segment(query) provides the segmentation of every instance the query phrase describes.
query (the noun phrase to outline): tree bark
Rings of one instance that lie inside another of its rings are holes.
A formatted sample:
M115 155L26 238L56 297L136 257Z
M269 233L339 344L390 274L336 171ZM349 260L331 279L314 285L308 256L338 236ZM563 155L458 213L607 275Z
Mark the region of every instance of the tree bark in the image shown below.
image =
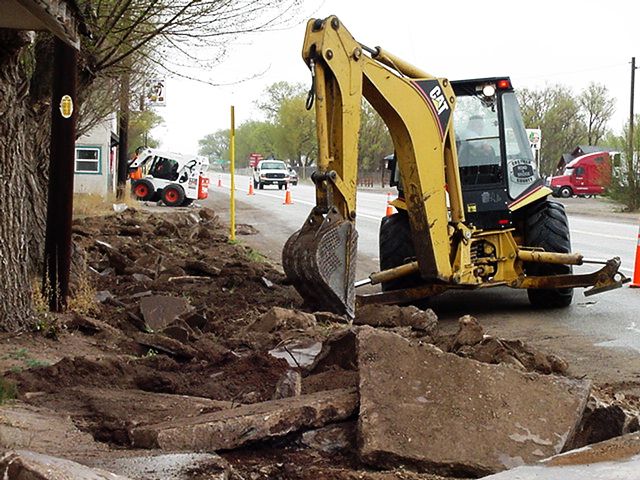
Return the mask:
M0 331L16 331L30 327L32 315L32 279L41 262L44 234L48 153L49 124L46 106L34 101L31 90L34 72L28 72L20 56L33 39L28 33L11 30L0 29L0 246Z

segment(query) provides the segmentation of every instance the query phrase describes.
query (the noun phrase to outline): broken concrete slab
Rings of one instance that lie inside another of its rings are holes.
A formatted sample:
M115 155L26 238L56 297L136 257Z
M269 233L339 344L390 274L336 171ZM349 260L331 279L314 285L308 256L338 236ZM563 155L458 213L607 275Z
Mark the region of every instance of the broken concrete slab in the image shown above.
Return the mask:
M347 370L356 370L355 338L356 339L355 329L345 329L333 333L322 345L322 349L315 359L309 370L316 374L336 367Z
M263 315L247 328L253 331L268 333L280 330L307 329L316 326L316 320L314 315L303 312L277 307L272 307L268 312Z
M102 291L97 291L94 296L94 300L99 303L103 303L107 302L107 301L115 298L111 292L107 290L100 290Z
M348 388L357 388L358 384L358 373L357 371L334 368L319 373L315 373L307 376L302 379L302 394L308 394L328 390Z
M581 422L573 439L568 448L574 449L611 439L637 430L634 420L637 420L637 415L627 411L620 405L616 402L610 403L605 402L592 395L591 395Z
M149 275L142 273L133 273L132 275L133 279L137 282L149 284L153 282L153 280Z
M73 439L73 445L79 452L79 458L83 458L82 452L95 450L94 439L98 441L95 445L106 448L106 442L123 446L130 446L129 430L134 426L153 424L179 418L196 417L203 413L229 409L238 406L238 402L219 401L201 397L147 392L133 389L124 389L80 387L53 393L35 392L31 395L25 394L30 404L36 406L58 405L70 396L73 400L66 400L64 414L73 416L74 420L83 426L83 430L93 432L76 440L69 432L75 432L61 424L48 421L43 426L26 424L21 433L22 443L15 445L16 434L4 437L12 440L11 447L29 448L33 450L59 455L69 450L64 439ZM42 442L49 437L54 441L61 442L59 447L66 450L51 450L59 445L43 444L41 448L37 442L28 443L28 439L36 431L40 436L43 429ZM0 419L0 446L3 446L3 427ZM63 417L73 429L73 424L68 417ZM45 430L50 424L52 432ZM61 426L67 428L62 431Z
M327 453L333 453L341 451L346 451L355 449L356 441L356 421L351 421L330 425L317 429L307 431L302 434L301 441L307 447Z
M68 460L26 450L12 450L4 453L0 458L0 475L6 479L35 480L64 480L68 479L81 480L127 480L128 477L120 476L104 470L91 468L81 464Z
M254 235L259 233L259 230L249 224L237 224L236 227L236 233L239 235Z
M0 417L0 447L14 450L27 449L39 452L45 452L52 455L68 455L76 453L99 452L106 450L106 445L96 442L89 433L81 432L74 424L69 416L45 408L35 407L16 401L9 405L2 405Z
M286 360L290 367L301 368L308 367L313 364L316 358L322 350L322 343L311 339L305 340L293 340L277 347L269 351L269 354L275 358L280 358Z
M470 315L464 315L458 319L458 330L453 339L453 349L455 349L464 346L476 345L482 341L484 337L484 330L476 318Z
M189 480L195 478L205 478L194 475L194 471L205 472L207 480L229 480L232 467L221 457L212 453L175 453L159 455L126 457L111 459L98 459L92 462L93 466L134 479L155 480Z
M322 312L313 312L316 319L317 323L323 324L338 323L344 324L348 324L351 322L346 315L340 315L330 312L320 311Z
M568 365L566 361L555 354L547 353L526 344L519 340L506 340L485 335L479 343L463 345L457 344L454 337L446 342L439 342L439 346L458 355L485 363L510 365L524 371L534 371L545 374L554 373L564 375L568 369Z
M171 338L181 342L186 343L197 340L199 336L187 323L182 320L178 319L173 322L167 327L163 329L161 333Z
M364 462L377 467L390 468L399 464L410 465L419 470L443 474L479 476L484 475L538 460L560 452L573 435L584 411L590 390L590 381L522 372L506 366L485 364L443 352L432 345L413 342L392 333L364 327L357 332L357 354L360 379L359 453Z
M300 371L289 369L277 382L273 398L274 400L298 396L301 395L302 387L302 377Z
M104 332L116 337L122 336L122 332L105 322L83 315L74 312L65 323L68 330L79 330L87 334L92 335L100 332Z
M640 478L640 434L635 433L619 437L554 456L544 460L535 465L519 467L508 471L485 477L488 480L519 480L523 479L550 480L633 480Z
M153 349L157 352L164 353L181 360L189 360L193 358L197 355L197 350L171 337L160 334L153 334L139 333L134 336L135 341L141 345Z
M194 418L172 421L132 429L131 434L134 447L151 448L178 451L201 451L210 452L219 450L236 448L251 442L286 435L302 428L320 427L330 423L346 420L357 411L357 394L355 390L333 390L290 398L259 403L202 415Z
M211 277L215 277L221 274L221 269L209 263L199 260L191 260L184 263L183 267L186 272L191 275L198 275Z
M187 299L183 298L164 295L152 295L141 299L140 304L140 309L144 320L148 327L155 331L159 331L170 324L179 316L193 310Z
M369 325L375 327L410 327L414 330L421 331L428 335L433 335L437 333L438 323L436 314L430 309L422 310L414 306L382 305L366 305L358 309L353 323L356 325Z

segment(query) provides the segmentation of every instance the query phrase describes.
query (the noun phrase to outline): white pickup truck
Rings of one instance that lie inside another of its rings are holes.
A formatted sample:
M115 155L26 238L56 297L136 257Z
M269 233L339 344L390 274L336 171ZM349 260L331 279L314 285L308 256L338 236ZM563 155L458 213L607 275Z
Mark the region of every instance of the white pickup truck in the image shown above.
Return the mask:
M253 182L254 188L263 189L265 185L278 185L279 189L287 188L290 178L288 169L284 161L279 160L269 159L267 160L262 160L255 166L253 174Z

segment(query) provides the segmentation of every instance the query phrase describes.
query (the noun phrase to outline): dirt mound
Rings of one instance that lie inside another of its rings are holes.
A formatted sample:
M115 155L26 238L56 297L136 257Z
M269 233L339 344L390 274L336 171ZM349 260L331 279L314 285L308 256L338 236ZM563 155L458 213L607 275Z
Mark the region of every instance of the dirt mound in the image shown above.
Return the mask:
M80 431L90 433L105 448L120 451L133 447L132 433L136 428L198 418L221 411L236 412L245 405L336 390L357 388L359 381L354 335L355 329L346 319L335 315L302 311L302 300L280 272L250 248L227 242L226 230L213 211L203 208L186 211L166 210L155 213L130 209L117 215L79 219L74 224L73 290L83 302L77 312L48 318L49 331L57 334L58 341L37 336L31 345L22 337L16 345L57 352L52 365L29 365L29 353L17 347L11 353L14 368L3 377L17 385L20 401L70 417ZM356 418L346 418L345 428L335 423L317 430L300 431L222 453L238 475L229 478L359 478L376 479L437 477L400 470L385 472L368 471L359 461L353 433ZM419 343L433 343L444 351L485 363L506 364L519 370L565 374L566 363L552 355L532 349L524 343L488 336L474 317L462 317L457 334L440 335L435 314L412 307L373 307L360 311L355 323L388 330ZM584 426L585 436L595 432L594 421ZM295 378L295 388L282 389L283 382ZM604 407L597 403L594 407L594 420ZM286 431L287 416L276 430ZM626 399L626 404L637 403L637 399Z
M204 397L216 400L233 401L241 403L253 403L270 399L277 383L288 367L286 361L261 353L253 353L239 358L231 354L219 362L209 362L201 360L185 363L180 363L165 355L159 355L143 358L133 358L113 357L90 359L84 357L66 358L51 366L8 374L6 378L14 380L18 384L20 392L39 392L54 393L78 387L94 387L120 389L137 389L148 392L164 393Z
M84 278L83 259L93 272L91 281L97 290L111 294L104 302L100 318L124 330L130 324L132 315L139 317L139 299L149 293L186 297L195 311L208 320L201 330L224 336L237 329L239 323L246 325L273 306L295 307L301 304L301 300L294 290L284 284L284 276L267 263L255 261L263 258L247 247L229 244L225 231L214 212L204 207L195 213L169 212L157 214L131 209L118 215L84 218L74 222L75 265L73 283L77 290ZM126 308L127 315L121 315L121 308Z

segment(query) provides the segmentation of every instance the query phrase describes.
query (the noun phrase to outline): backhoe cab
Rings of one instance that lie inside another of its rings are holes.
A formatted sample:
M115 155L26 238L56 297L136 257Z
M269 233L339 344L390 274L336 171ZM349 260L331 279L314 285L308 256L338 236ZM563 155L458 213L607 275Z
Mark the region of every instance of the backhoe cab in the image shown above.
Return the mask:
M283 268L305 300L319 308L353 316L356 304L355 286L382 283L382 293L357 297L358 303L411 301L453 289L475 289L502 285L527 289L534 306L567 306L572 300L572 288L592 286L590 293L616 288L628 280L618 272L620 260L589 261L571 252L567 219L562 205L545 200L551 191L542 185L532 157L516 99L509 78L503 77L450 82L445 78L436 78L379 48L371 49L355 41L336 17L308 21L302 56L311 70L314 83L308 104L314 100L318 141L318 169L312 176L316 189L316 205L300 230L289 239L283 250ZM398 213L383 219L380 230L380 272L374 273L365 281L355 282L357 234L355 229L358 137L362 97L366 98L386 123L394 144L395 157L391 164L399 191ZM571 266L589 262L605 264L598 272L585 275L571 275Z

